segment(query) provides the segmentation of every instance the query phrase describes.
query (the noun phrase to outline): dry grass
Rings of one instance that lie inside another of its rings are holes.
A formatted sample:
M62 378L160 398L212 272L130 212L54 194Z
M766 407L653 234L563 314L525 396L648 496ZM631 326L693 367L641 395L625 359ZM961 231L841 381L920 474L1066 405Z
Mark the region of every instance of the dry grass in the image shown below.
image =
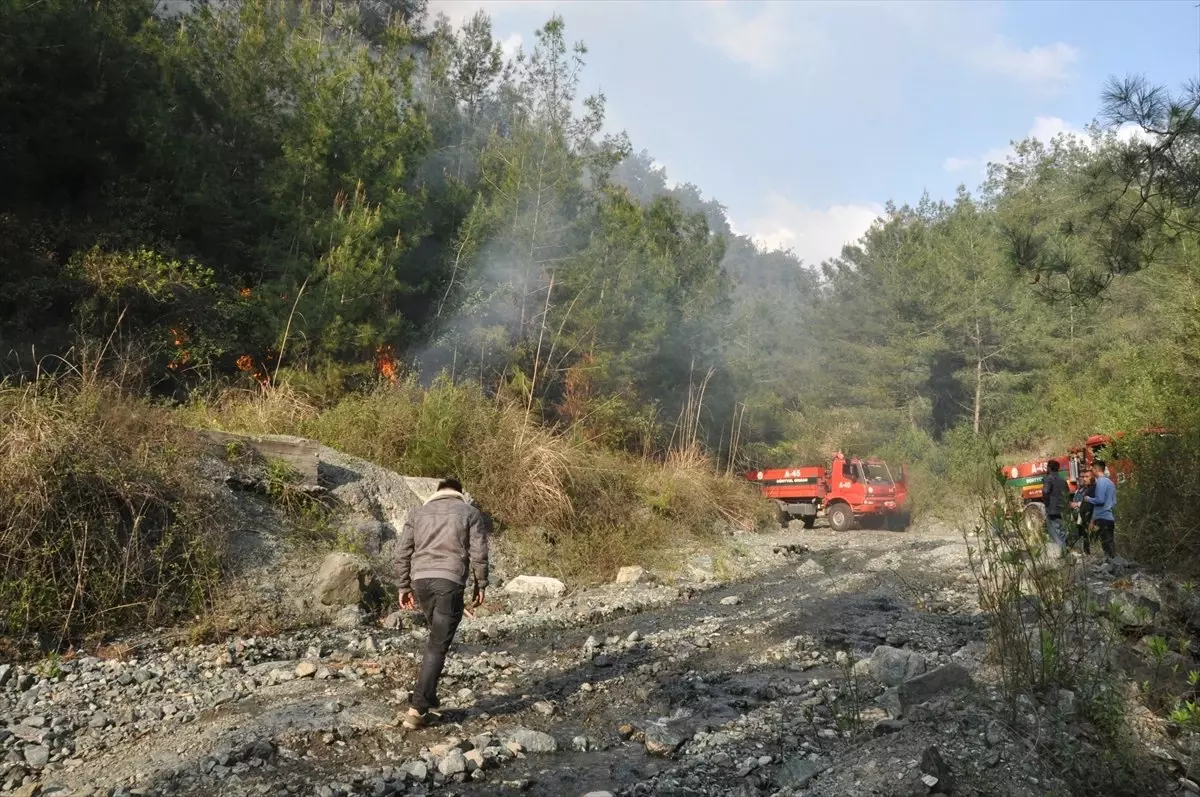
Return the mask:
M134 623L158 624L203 606L219 575L222 547L220 512L196 477L196 449L173 414L128 397L113 385L76 376L70 379L44 379L27 386L0 389L0 635L36 635L44 647L56 647L82 633Z
M608 580L622 564L666 565L679 551L710 540L720 528L754 529L774 519L770 508L745 482L718 474L715 464L693 444L659 462L611 451L571 431L554 430L531 420L518 400L485 397L476 387L441 381L426 389L412 383L381 386L369 393L350 394L324 409L288 387L265 391L232 391L190 404L186 411L189 422L233 431L303 435L409 476L458 476L502 526L501 542L520 568L558 575L576 583Z

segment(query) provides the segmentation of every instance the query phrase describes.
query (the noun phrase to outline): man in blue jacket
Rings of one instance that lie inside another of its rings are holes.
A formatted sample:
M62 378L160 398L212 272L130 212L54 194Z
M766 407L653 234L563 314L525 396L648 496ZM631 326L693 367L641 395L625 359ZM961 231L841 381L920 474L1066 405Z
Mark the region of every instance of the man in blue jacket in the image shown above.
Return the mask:
M1117 501L1115 485L1106 473L1106 463L1096 459L1092 467L1095 478L1095 494L1084 496L1082 500L1094 506L1092 519L1105 554L1109 558L1115 557L1115 524L1114 509ZM1077 502L1073 506L1080 506Z

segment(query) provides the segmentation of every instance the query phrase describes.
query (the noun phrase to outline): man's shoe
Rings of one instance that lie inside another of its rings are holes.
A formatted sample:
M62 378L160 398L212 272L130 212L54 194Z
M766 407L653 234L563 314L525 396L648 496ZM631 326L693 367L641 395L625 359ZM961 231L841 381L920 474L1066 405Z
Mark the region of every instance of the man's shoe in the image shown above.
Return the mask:
M414 708L409 708L406 713L402 723L404 727L411 730L415 730L423 728L426 724L428 719L428 712L421 712Z

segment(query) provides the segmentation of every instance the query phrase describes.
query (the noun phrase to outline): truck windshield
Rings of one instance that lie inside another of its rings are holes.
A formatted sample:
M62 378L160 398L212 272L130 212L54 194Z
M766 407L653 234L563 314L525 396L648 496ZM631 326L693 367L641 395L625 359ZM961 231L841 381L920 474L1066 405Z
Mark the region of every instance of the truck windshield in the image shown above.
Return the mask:
M867 481L873 483L889 483L893 481L890 471L885 463L863 463L863 467Z

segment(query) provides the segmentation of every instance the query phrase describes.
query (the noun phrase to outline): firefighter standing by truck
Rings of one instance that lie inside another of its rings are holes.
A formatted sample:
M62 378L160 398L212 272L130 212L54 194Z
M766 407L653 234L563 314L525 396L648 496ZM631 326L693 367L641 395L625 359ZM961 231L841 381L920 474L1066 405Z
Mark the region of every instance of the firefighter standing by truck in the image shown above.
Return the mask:
M1046 508L1047 528L1050 537L1054 543L1064 549L1068 545L1062 518L1070 503L1069 489L1067 484L1060 472L1060 463L1056 460L1049 460L1047 467L1048 472L1043 479L1043 500Z
M1115 517L1113 511L1116 505L1116 492L1115 485L1106 473L1106 464L1100 460L1095 460L1092 467L1095 483L1095 496L1085 496L1083 501L1072 505L1077 507L1084 503L1091 504L1093 508L1093 520L1105 555L1110 559L1115 556Z
M1085 470L1081 475L1081 482L1075 494L1072 506L1077 512L1077 524L1068 544L1069 549L1073 547L1082 538L1084 555L1091 555L1091 539L1094 505L1086 500L1088 496L1095 497L1095 480L1091 470Z

